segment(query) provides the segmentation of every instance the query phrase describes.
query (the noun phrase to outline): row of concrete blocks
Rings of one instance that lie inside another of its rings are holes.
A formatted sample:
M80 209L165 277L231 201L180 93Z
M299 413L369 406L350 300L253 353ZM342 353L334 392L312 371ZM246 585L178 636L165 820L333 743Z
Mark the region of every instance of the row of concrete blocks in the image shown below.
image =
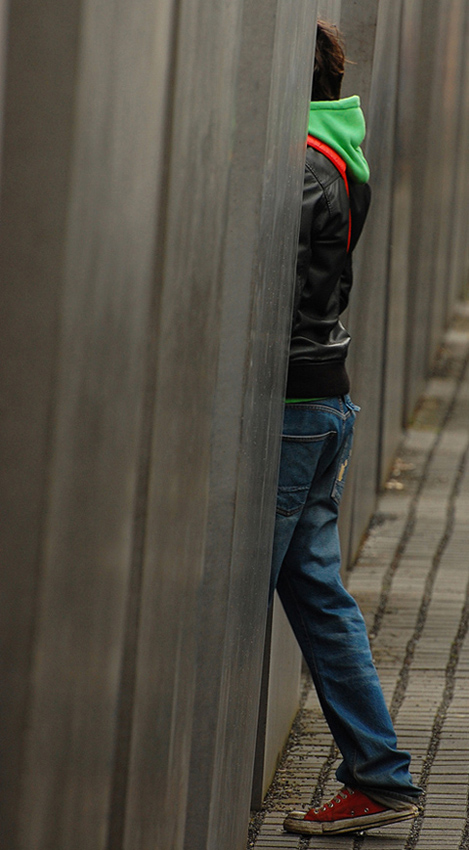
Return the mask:
M185 847L235 850L243 845L250 804L266 621L266 598L308 104L318 3L313 0L107 0L10 0L2 6L0 33L1 147L0 484L0 619L2 626L0 726L0 844L12 850L181 850ZM364 408L342 528L346 557L361 536L405 415L409 411L466 268L468 133L467 3L424 0L325 2L320 12L341 22L352 59L347 87L362 94L369 130L366 152L373 172L373 209L356 262L356 291L348 320L355 340L351 363L355 400ZM272 658L270 684L278 696L267 711L265 684L255 783L260 795L297 703L298 654L282 636Z

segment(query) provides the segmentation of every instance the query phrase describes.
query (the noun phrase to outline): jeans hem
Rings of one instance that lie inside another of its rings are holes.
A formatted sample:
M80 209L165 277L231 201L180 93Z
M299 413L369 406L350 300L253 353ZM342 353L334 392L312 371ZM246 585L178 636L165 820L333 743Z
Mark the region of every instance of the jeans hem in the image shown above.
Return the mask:
M361 787L360 790L376 802L394 809L398 810L402 807L398 804L417 804L423 791L416 787L416 794L412 796L408 794L396 792L387 792L383 793Z

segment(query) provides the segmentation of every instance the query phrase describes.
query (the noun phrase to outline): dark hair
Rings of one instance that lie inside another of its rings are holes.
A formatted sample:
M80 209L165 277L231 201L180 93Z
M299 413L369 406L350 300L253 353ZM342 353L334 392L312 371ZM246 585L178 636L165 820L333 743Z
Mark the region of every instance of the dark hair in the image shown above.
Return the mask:
M316 46L312 93L311 99L315 101L338 100L340 96L345 64L345 54L342 37L337 27L322 21L318 21L317 28Z

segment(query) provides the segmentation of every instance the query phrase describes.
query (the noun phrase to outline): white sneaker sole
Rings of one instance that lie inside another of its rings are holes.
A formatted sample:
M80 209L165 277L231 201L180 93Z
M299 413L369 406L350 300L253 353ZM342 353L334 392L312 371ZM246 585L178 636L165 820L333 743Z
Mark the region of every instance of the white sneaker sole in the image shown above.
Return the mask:
M419 811L417 807L413 806L399 811L389 809L379 813L344 819L333 822L317 822L304 820L304 812L291 812L284 821L284 830L304 835L316 835L328 833L338 833L355 832L396 823L415 818Z

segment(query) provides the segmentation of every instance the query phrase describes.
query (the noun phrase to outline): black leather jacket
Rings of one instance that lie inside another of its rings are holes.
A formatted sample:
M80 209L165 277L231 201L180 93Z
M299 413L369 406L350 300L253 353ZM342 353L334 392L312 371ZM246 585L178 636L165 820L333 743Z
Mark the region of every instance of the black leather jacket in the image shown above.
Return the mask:
M297 264L297 274L286 398L310 398L342 395L349 392L349 380L345 366L350 336L338 319L347 306L352 282L352 252L359 238L368 211L371 194L369 184L358 184L349 178L350 206L344 180L335 166L325 155L314 149L307 147L305 173ZM350 207L352 224L350 249L347 254Z

